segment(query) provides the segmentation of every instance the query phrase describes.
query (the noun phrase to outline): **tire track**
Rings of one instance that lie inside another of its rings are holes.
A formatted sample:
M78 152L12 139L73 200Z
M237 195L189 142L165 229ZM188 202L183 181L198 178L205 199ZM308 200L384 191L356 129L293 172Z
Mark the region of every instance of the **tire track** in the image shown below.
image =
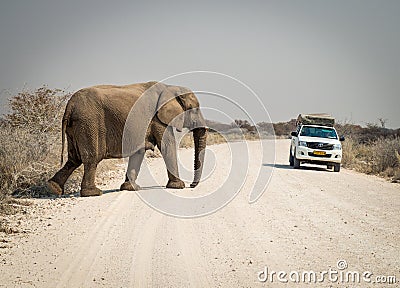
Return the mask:
M158 229L164 218L165 221L165 216L153 210L149 210L151 214L149 218L143 226L145 226L140 237L137 241L134 246L135 251L133 256L133 260L131 266L129 270L129 276L128 287L153 287L152 278L152 266L153 256L156 239L158 239L157 235Z
M132 201L127 201L133 204L119 212L119 218L114 222L112 227L106 232L107 234L101 243L102 249L95 258L92 264L85 283L84 287L98 286L100 284L106 287L114 286L116 282L122 287L130 287L129 283L130 279L126 275L133 260L136 247L136 243L135 239L139 238L146 223L147 214L150 209L136 196L134 192L126 192L132 195Z
M85 240L81 240L81 246L73 254L73 256L66 260L60 259L60 263L70 261L68 266L65 270L56 286L57 288L70 287L83 287L81 284L85 282L92 265L96 257L102 248L101 242L114 221L119 218L119 211L127 208L126 205L131 205L131 201L125 201L132 197L133 193L125 192L120 192L113 202L103 215L102 219L91 231L89 235Z
M206 265L206 261L202 252L200 243L199 239L198 230L195 229L193 224L196 219L174 219L174 228L178 246L180 247L185 264L185 269L187 277L191 287L213 287L215 286L210 276L209 265Z

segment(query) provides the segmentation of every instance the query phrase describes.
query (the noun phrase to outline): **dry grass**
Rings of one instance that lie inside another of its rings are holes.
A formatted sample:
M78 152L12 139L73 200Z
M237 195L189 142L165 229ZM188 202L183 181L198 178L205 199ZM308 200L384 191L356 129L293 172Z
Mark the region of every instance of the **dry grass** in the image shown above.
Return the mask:
M4 216L21 212L20 207L26 205L27 202L21 199L16 199L10 196L30 196L37 197L41 195L47 195L45 186L45 182L55 170L57 166L55 158L52 152L51 146L46 143L51 143L53 139L51 135L39 133L32 133L30 130L20 127L1 126L0 131L0 141L2 145L0 147L0 211L0 232L11 233L17 232L5 220Z
M357 139L349 138L343 143L343 163L344 167L356 170L364 173L377 175L389 178L395 182L400 182L400 138L381 138L377 140L369 143L360 143Z
M157 147L156 148L155 146L154 151L150 150L147 150L145 156L147 158L160 158L162 157L161 153Z
M11 113L4 116L0 121L0 217L19 212L18 207L25 205L25 201L14 197L37 197L49 194L45 185L46 180L51 177L53 173L59 169L60 137L60 126L63 109L69 94L57 89L52 90L44 86L33 91L25 90L10 99ZM4 232L13 230L6 226L2 220L0 230Z
M48 178L55 167L57 161L53 158L52 147L47 143L51 143L55 140L51 135L34 133L24 128L4 127L0 129L0 141L2 144L0 148L0 185L1 189L0 194L4 197L11 194L15 195L30 194L34 196L42 190L44 179Z
M228 142L244 140L244 139L250 141L255 140L259 140L260 138L258 134L254 133L247 132L241 133L226 133L222 134L218 132L214 131L208 131L207 138L207 145L213 145L220 144ZM186 133L182 138L179 144L180 149L181 148L188 148L193 147L194 144L193 139L192 133Z
M216 132L208 132L207 137L207 145L212 145L217 144L224 143L227 141L226 140L220 133ZM181 148L190 148L194 146L193 138L193 134L192 133L188 133L184 135L180 141L179 146Z

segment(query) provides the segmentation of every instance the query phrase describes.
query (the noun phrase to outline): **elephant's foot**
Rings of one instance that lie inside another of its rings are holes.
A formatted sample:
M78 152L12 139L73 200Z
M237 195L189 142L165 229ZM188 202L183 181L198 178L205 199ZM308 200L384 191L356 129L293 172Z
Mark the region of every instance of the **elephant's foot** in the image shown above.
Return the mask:
M200 182L194 182L190 184L190 186L191 188L195 188L198 184Z
M99 196L103 194L101 190L99 188L95 187L93 188L85 188L81 189L80 196L83 197L95 196Z
M155 147L151 142L147 141L145 143L145 151L148 150L154 151Z
M59 184L54 181L50 180L47 182L47 186L50 192L55 195L57 196L61 196L63 194L63 190Z
M137 191L141 190L141 187L135 183L132 186L131 182L127 181L128 182L125 182L120 186L120 190Z
M169 180L166 186L166 188L178 189L182 189L185 188L185 184L182 180L178 179L174 180Z

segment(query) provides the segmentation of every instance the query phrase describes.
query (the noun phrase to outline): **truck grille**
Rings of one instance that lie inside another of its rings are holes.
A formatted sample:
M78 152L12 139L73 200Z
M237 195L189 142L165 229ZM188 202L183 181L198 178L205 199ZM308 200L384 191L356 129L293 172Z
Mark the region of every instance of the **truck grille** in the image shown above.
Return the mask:
M307 147L312 149L329 150L333 150L334 145L333 144L318 142L307 142Z
M314 157L329 158L331 157L331 154L319 155L315 154L312 152L308 152L308 155Z

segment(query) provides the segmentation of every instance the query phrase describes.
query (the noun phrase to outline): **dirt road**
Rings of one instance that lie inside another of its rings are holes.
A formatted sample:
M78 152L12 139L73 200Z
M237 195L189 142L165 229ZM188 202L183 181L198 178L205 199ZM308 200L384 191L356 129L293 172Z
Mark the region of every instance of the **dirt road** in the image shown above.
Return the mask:
M276 167L267 190L255 204L248 204L249 186L246 184L236 198L224 208L209 216L193 219L178 219L161 214L146 205L134 192L116 191L124 177L123 166L118 170L116 179L103 188L107 193L100 197L88 198L37 199L29 220L21 224L29 233L13 236L0 250L0 287L276 287L302 287L305 283L282 283L276 278L268 278L265 283L258 280L258 273L267 267L269 271L284 271L288 274L292 271L324 271L330 268L340 271L368 271L373 272L372 281L379 275L390 276L395 274L400 281L400 186L376 177L368 176L344 169L339 173L329 172L321 168L304 168L296 171L287 165L289 140L278 140L276 148ZM374 284L362 282L350 285L329 282L327 276L322 283L315 284L311 287L398 287L399 284ZM166 182L165 169L161 159L152 159L149 164L161 184ZM208 147L222 159L230 152L226 144ZM192 164L192 150L180 150L180 159ZM349 268L341 270L336 265L339 260L345 260ZM218 177L211 177L206 182L219 186ZM208 190L202 182L194 191ZM217 161L214 172L218 174L221 168ZM141 178L139 184L146 188L146 179ZM271 169L271 163L264 163L263 169ZM186 189L178 193L191 193L192 189Z

